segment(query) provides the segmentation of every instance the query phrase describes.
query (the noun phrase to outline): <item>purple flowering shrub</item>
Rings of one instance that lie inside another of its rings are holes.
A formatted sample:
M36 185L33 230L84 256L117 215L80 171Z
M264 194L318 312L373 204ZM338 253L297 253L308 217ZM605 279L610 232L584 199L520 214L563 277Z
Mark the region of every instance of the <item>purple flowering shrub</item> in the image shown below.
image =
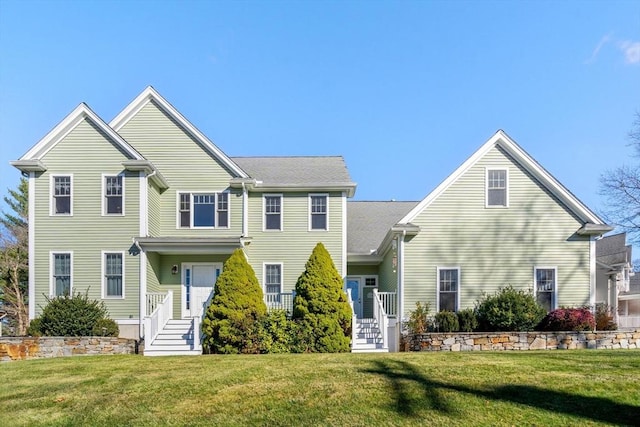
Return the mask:
M581 308L562 308L551 311L545 316L536 329L543 331L587 331L594 330L596 325L594 316L590 309L586 307Z

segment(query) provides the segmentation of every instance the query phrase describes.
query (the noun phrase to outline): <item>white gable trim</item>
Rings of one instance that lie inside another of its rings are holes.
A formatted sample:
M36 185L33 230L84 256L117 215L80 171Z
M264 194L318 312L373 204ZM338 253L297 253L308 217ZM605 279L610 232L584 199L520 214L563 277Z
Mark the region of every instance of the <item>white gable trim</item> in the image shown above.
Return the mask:
M152 86L149 86L141 93L118 114L109 124L117 132L146 105L152 100L156 102L161 108L175 120L206 148L208 152L219 160L239 177L244 178L249 176L210 140L191 123L176 109L157 92Z
M495 134L445 180L430 193L413 209L398 222L402 225L414 221L417 216L434 201L493 148L499 146L505 150L523 167L535 177L553 194L560 200L575 214L583 221L590 223L605 225L604 221L588 208L518 145L502 130L498 130Z
M35 160L41 158L74 129L85 119L89 119L113 141L133 159L138 160L144 160L143 156L132 147L115 131L108 125L84 103L81 103L44 137L25 154L19 160Z

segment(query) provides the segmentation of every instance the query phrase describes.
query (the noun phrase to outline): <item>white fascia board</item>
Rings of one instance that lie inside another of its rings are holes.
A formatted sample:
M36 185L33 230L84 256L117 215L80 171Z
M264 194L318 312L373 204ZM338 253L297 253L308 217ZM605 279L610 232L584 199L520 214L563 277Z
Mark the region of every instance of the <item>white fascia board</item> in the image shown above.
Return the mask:
M132 158L138 160L145 159L132 147L115 131L108 125L84 103L81 103L57 125L25 154L19 160L33 160L41 158L86 118L90 119L96 126L106 134Z
M191 123L174 107L159 94L152 86L149 86L140 94L119 113L109 124L114 130L118 131L148 103L152 100L156 102L160 107L183 127L211 153L215 157L219 160L239 177L247 179L248 175L210 140Z
M547 189L564 203L580 218L584 221L596 224L606 224L579 200L503 131L499 130L470 157L430 193L403 218L398 222L402 224L411 222L461 176L465 173L494 147L499 146L506 150L520 164L540 181Z

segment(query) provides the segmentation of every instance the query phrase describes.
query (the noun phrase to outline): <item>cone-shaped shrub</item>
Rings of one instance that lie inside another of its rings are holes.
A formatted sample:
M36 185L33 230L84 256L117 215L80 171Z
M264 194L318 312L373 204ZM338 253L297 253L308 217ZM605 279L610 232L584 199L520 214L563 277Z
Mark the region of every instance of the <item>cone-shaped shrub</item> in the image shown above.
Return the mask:
M330 255L322 243L318 242L305 266L305 270L299 277L296 284L296 295L294 301L293 316L298 322L300 328L299 332L306 342L306 350L313 352L345 352L349 351L351 328L351 316L352 312L343 289L343 281L335 267Z
M224 265L223 271L217 280L213 297L202 323L203 346L206 352L219 353L240 353L255 352L257 347L254 337L257 322L266 314L266 306L263 299L263 293L254 271L247 261L242 250L237 248Z

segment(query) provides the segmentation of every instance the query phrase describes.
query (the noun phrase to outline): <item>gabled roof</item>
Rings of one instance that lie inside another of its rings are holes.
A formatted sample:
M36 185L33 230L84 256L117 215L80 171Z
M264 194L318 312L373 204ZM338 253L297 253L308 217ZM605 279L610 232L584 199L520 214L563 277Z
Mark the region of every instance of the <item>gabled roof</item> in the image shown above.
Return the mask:
M420 202L415 201L349 201L347 208L347 254L370 254L377 250L383 241L388 232L397 222Z
M596 241L596 255L597 261L608 266L625 265L623 264L631 263L632 253L632 249L631 245L626 245L626 233L622 233L604 237Z
M149 86L141 93L118 114L109 124L115 131L118 131L147 104L152 101L158 105L172 118L178 123L212 155L240 178L248 178L247 174L210 140L191 123L176 109L157 92L152 86Z
M132 159L137 160L144 160L144 157L139 153L130 145L115 131L108 125L84 103L81 103L45 136L17 161L11 162L12 165L20 169L21 166L30 167L38 161L49 151L84 120L88 119L103 132Z
M400 220L402 224L411 222L427 207L482 158L494 147L499 146L510 154L521 166L535 177L545 187L562 202L579 218L586 224L592 224L597 226L584 230L584 234L601 234L612 229L584 204L507 135L504 131L499 130L445 180L423 199L419 204Z

